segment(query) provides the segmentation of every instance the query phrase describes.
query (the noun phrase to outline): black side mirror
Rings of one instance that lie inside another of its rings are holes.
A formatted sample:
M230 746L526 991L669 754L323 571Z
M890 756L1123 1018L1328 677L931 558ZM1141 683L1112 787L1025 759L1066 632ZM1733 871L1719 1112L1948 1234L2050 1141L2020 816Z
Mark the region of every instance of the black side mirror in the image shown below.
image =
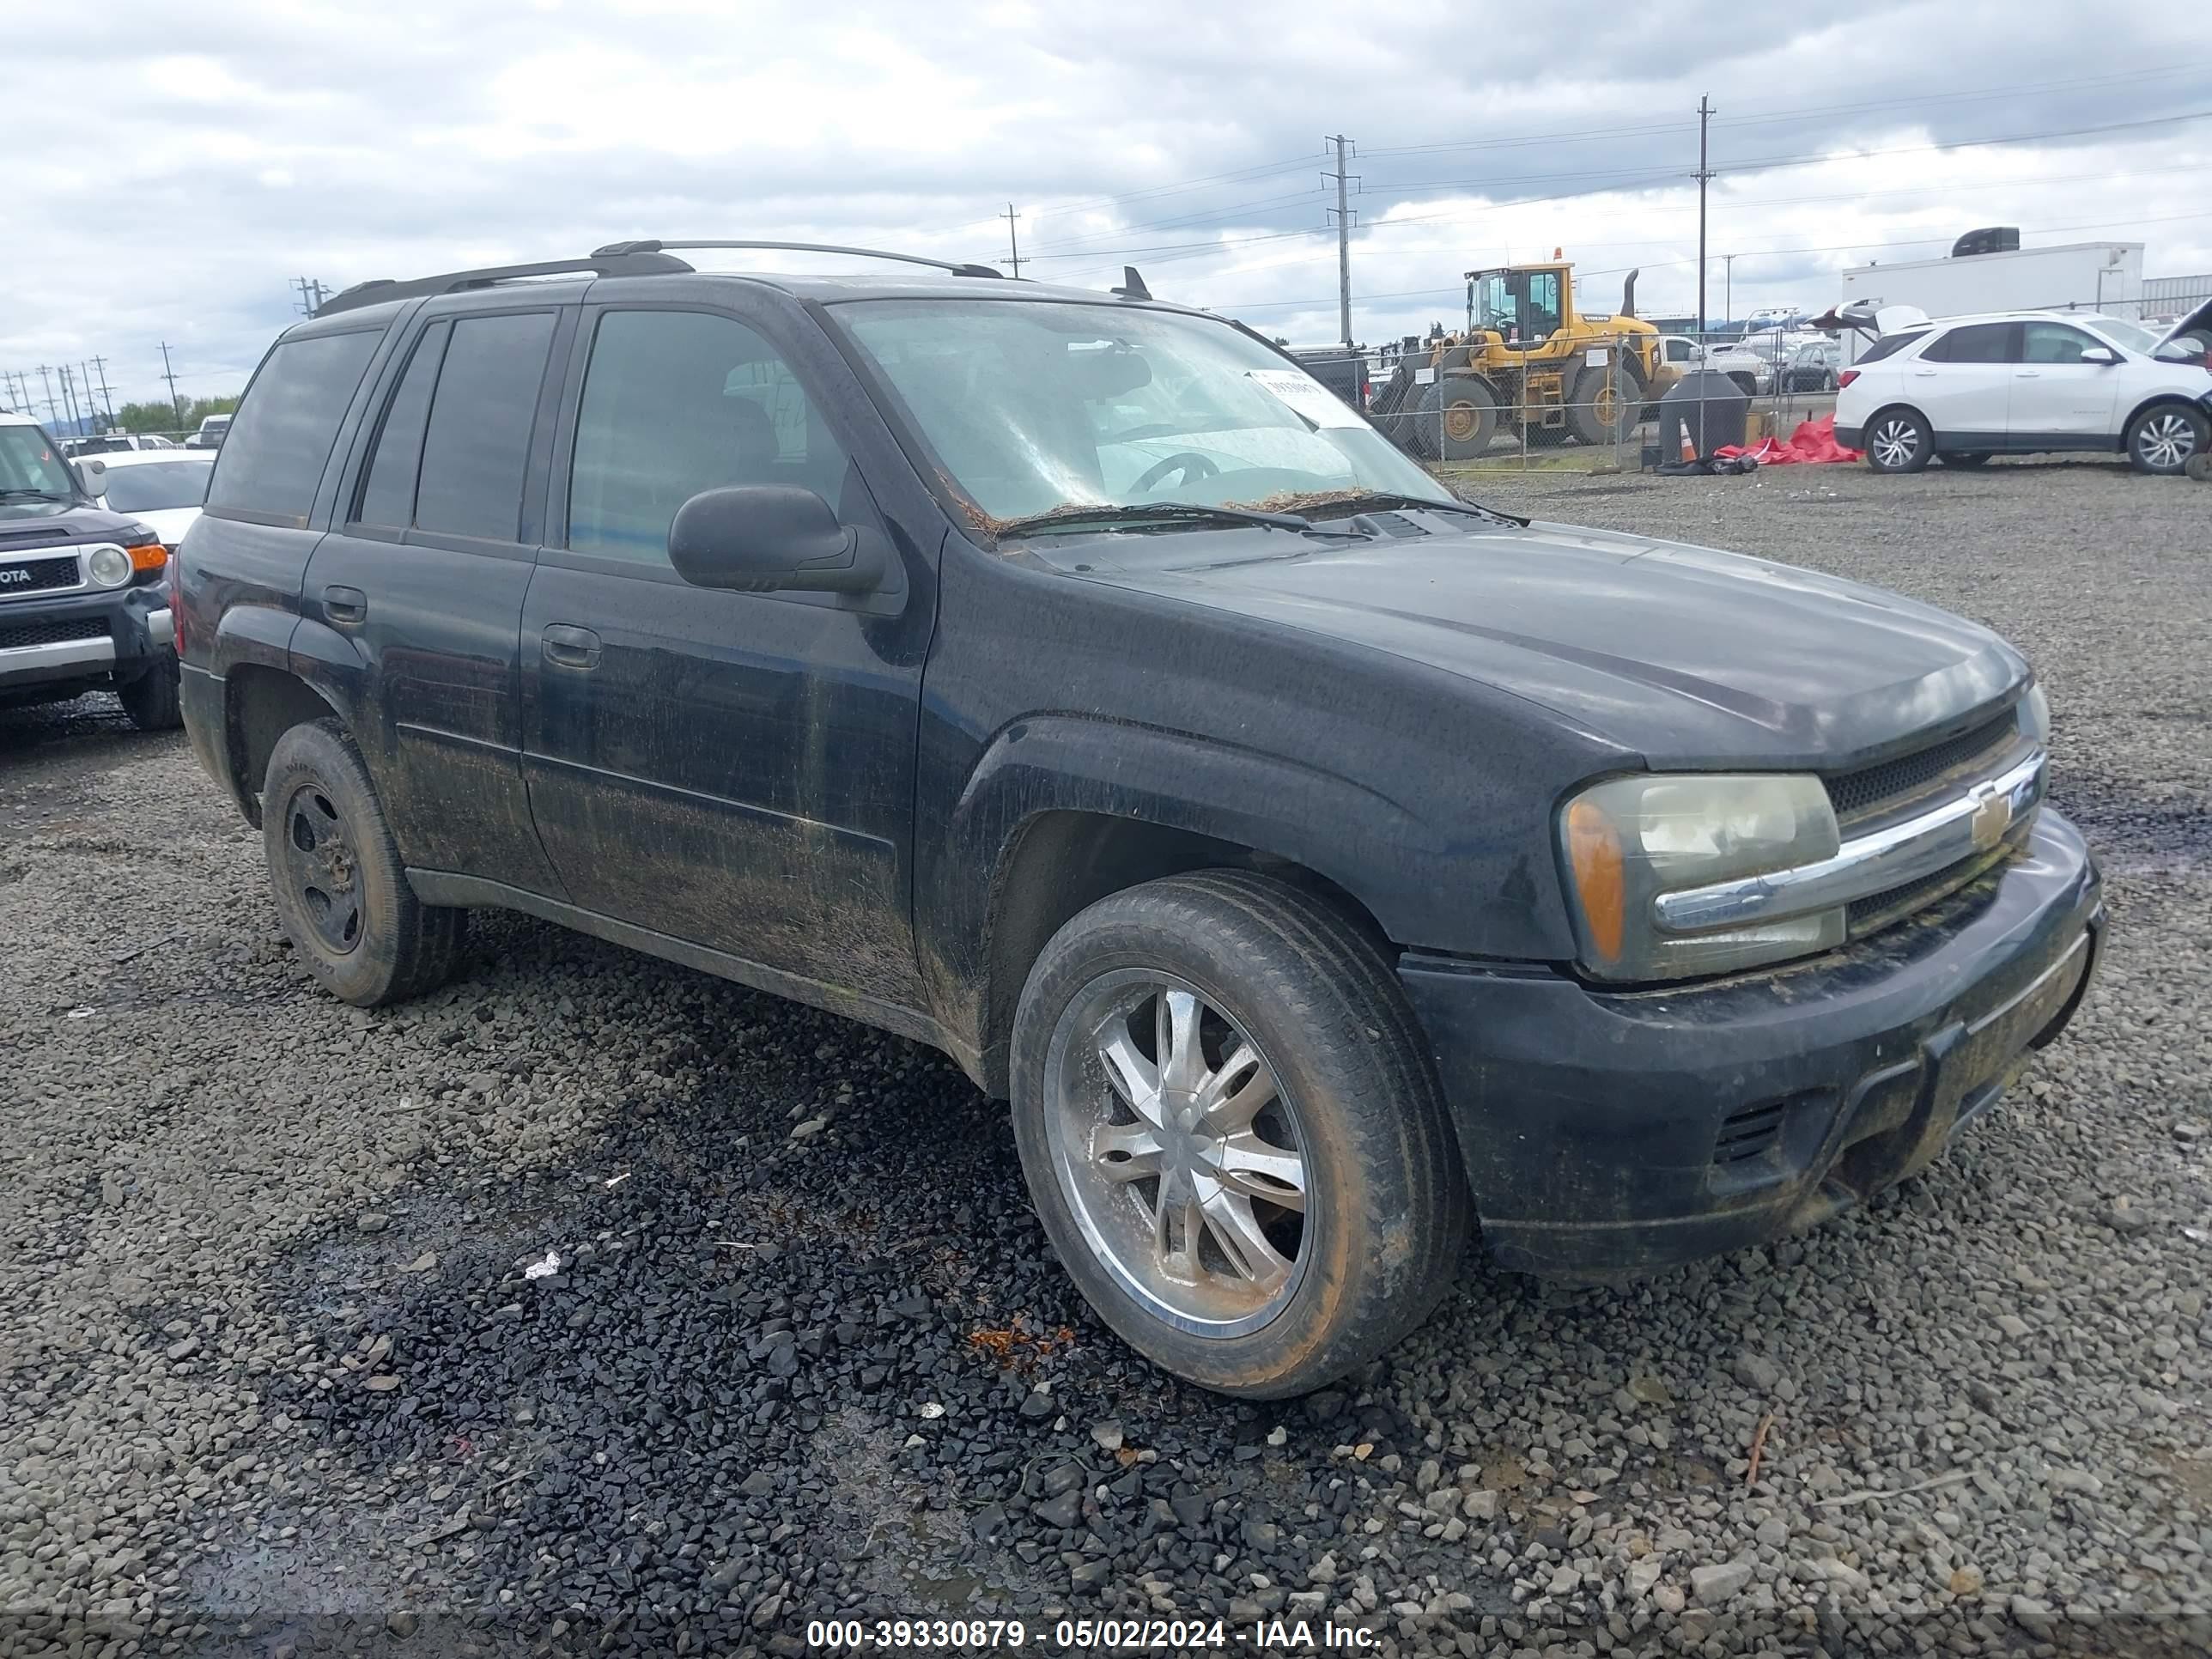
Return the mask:
M745 485L711 489L691 497L680 507L671 526L667 548L674 568L686 581L698 586L755 592L788 590L859 594L874 591L884 577L887 552L878 534L842 525L825 499L810 489L787 485Z

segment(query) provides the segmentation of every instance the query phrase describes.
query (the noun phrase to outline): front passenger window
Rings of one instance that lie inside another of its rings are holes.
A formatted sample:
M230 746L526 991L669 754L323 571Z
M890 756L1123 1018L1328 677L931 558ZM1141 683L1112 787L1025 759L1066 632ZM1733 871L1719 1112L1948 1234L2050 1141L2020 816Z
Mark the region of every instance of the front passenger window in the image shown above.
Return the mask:
M2097 343L2081 331L2065 325L2039 321L2027 322L2024 362L2045 364L2079 364L2083 349Z
M568 544L572 550L645 562L665 563L668 528L682 503L702 491L721 486L784 483L811 489L838 508L848 461L784 358L756 331L731 319L706 313L655 310L609 313L598 325L583 386L571 473Z

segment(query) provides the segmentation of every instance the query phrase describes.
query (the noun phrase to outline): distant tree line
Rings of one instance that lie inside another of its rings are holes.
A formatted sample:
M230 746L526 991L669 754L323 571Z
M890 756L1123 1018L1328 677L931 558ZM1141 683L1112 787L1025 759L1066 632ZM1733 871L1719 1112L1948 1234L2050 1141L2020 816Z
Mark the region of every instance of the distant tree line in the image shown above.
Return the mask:
M182 416L180 421L179 406L160 400L125 404L114 412L117 424L129 433L167 433L194 430L208 415L234 412L240 400L237 395L185 399L181 404Z

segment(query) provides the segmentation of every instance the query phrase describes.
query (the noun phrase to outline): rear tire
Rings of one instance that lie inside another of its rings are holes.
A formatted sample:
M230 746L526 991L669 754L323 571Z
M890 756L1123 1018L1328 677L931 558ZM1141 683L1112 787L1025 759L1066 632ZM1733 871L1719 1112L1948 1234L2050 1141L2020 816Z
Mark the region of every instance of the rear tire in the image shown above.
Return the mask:
M2142 411L2129 424L2124 441L2130 462L2138 471L2158 476L2173 476L2184 473L2192 458L2208 452L2208 420L2202 411L2180 404L2160 404Z
M1449 1287L1466 1237L1469 1209L1454 1135L1416 1024L1381 952L1337 912L1302 889L1245 872L1216 872L1165 878L1109 896L1074 917L1048 942L1030 975L1016 1014L1011 1055L1013 1126L1029 1188L1049 1239L1086 1300L1124 1340L1170 1372L1224 1394L1267 1400L1317 1389L1385 1350L1424 1320Z
M1864 455L1869 467L1886 473L1913 473L1925 469L1935 451L1934 434L1926 419L1912 409L1899 406L1881 410L1867 423Z
M175 658L163 652L153 665L140 674L138 678L117 688L117 695L128 718L137 730L149 732L171 730L182 726L179 669Z
M292 726L278 738L270 757L261 795L264 854L278 916L303 963L331 994L359 1007L397 1003L436 988L450 978L462 952L466 911L425 905L414 894L360 752L338 720L326 720Z
M1618 443L1632 425L1642 402L1642 392L1633 374L1620 365L1585 367L1574 380L1568 422L1579 441L1590 447Z

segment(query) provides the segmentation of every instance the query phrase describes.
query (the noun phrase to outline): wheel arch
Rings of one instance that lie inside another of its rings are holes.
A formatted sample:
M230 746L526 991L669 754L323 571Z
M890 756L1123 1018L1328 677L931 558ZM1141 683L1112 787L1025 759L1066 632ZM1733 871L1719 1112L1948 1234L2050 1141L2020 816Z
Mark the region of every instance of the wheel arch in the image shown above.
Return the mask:
M1052 714L1015 723L985 750L945 824L942 857L916 876L922 967L940 1023L978 1054L977 1079L995 1094L1005 1090L1006 1044L1021 989L1042 945L1069 919L1097 899L1147 881L1206 868L1243 868L1279 875L1321 895L1386 947L1434 906L1416 878L1358 854L1364 847L1425 847L1431 837L1407 808L1353 781L1303 763L1155 728Z
M343 715L326 695L289 670L252 662L236 665L225 678L225 758L234 793L249 821L258 829L261 822L259 790L273 750L285 732L301 724Z
M2194 416L2201 426L2212 428L2212 410L2208 410L2203 403L2178 392L2160 392L2142 398L2120 423L2120 442L2124 451L2126 441L2126 435L2144 416L2162 406L2171 406Z

